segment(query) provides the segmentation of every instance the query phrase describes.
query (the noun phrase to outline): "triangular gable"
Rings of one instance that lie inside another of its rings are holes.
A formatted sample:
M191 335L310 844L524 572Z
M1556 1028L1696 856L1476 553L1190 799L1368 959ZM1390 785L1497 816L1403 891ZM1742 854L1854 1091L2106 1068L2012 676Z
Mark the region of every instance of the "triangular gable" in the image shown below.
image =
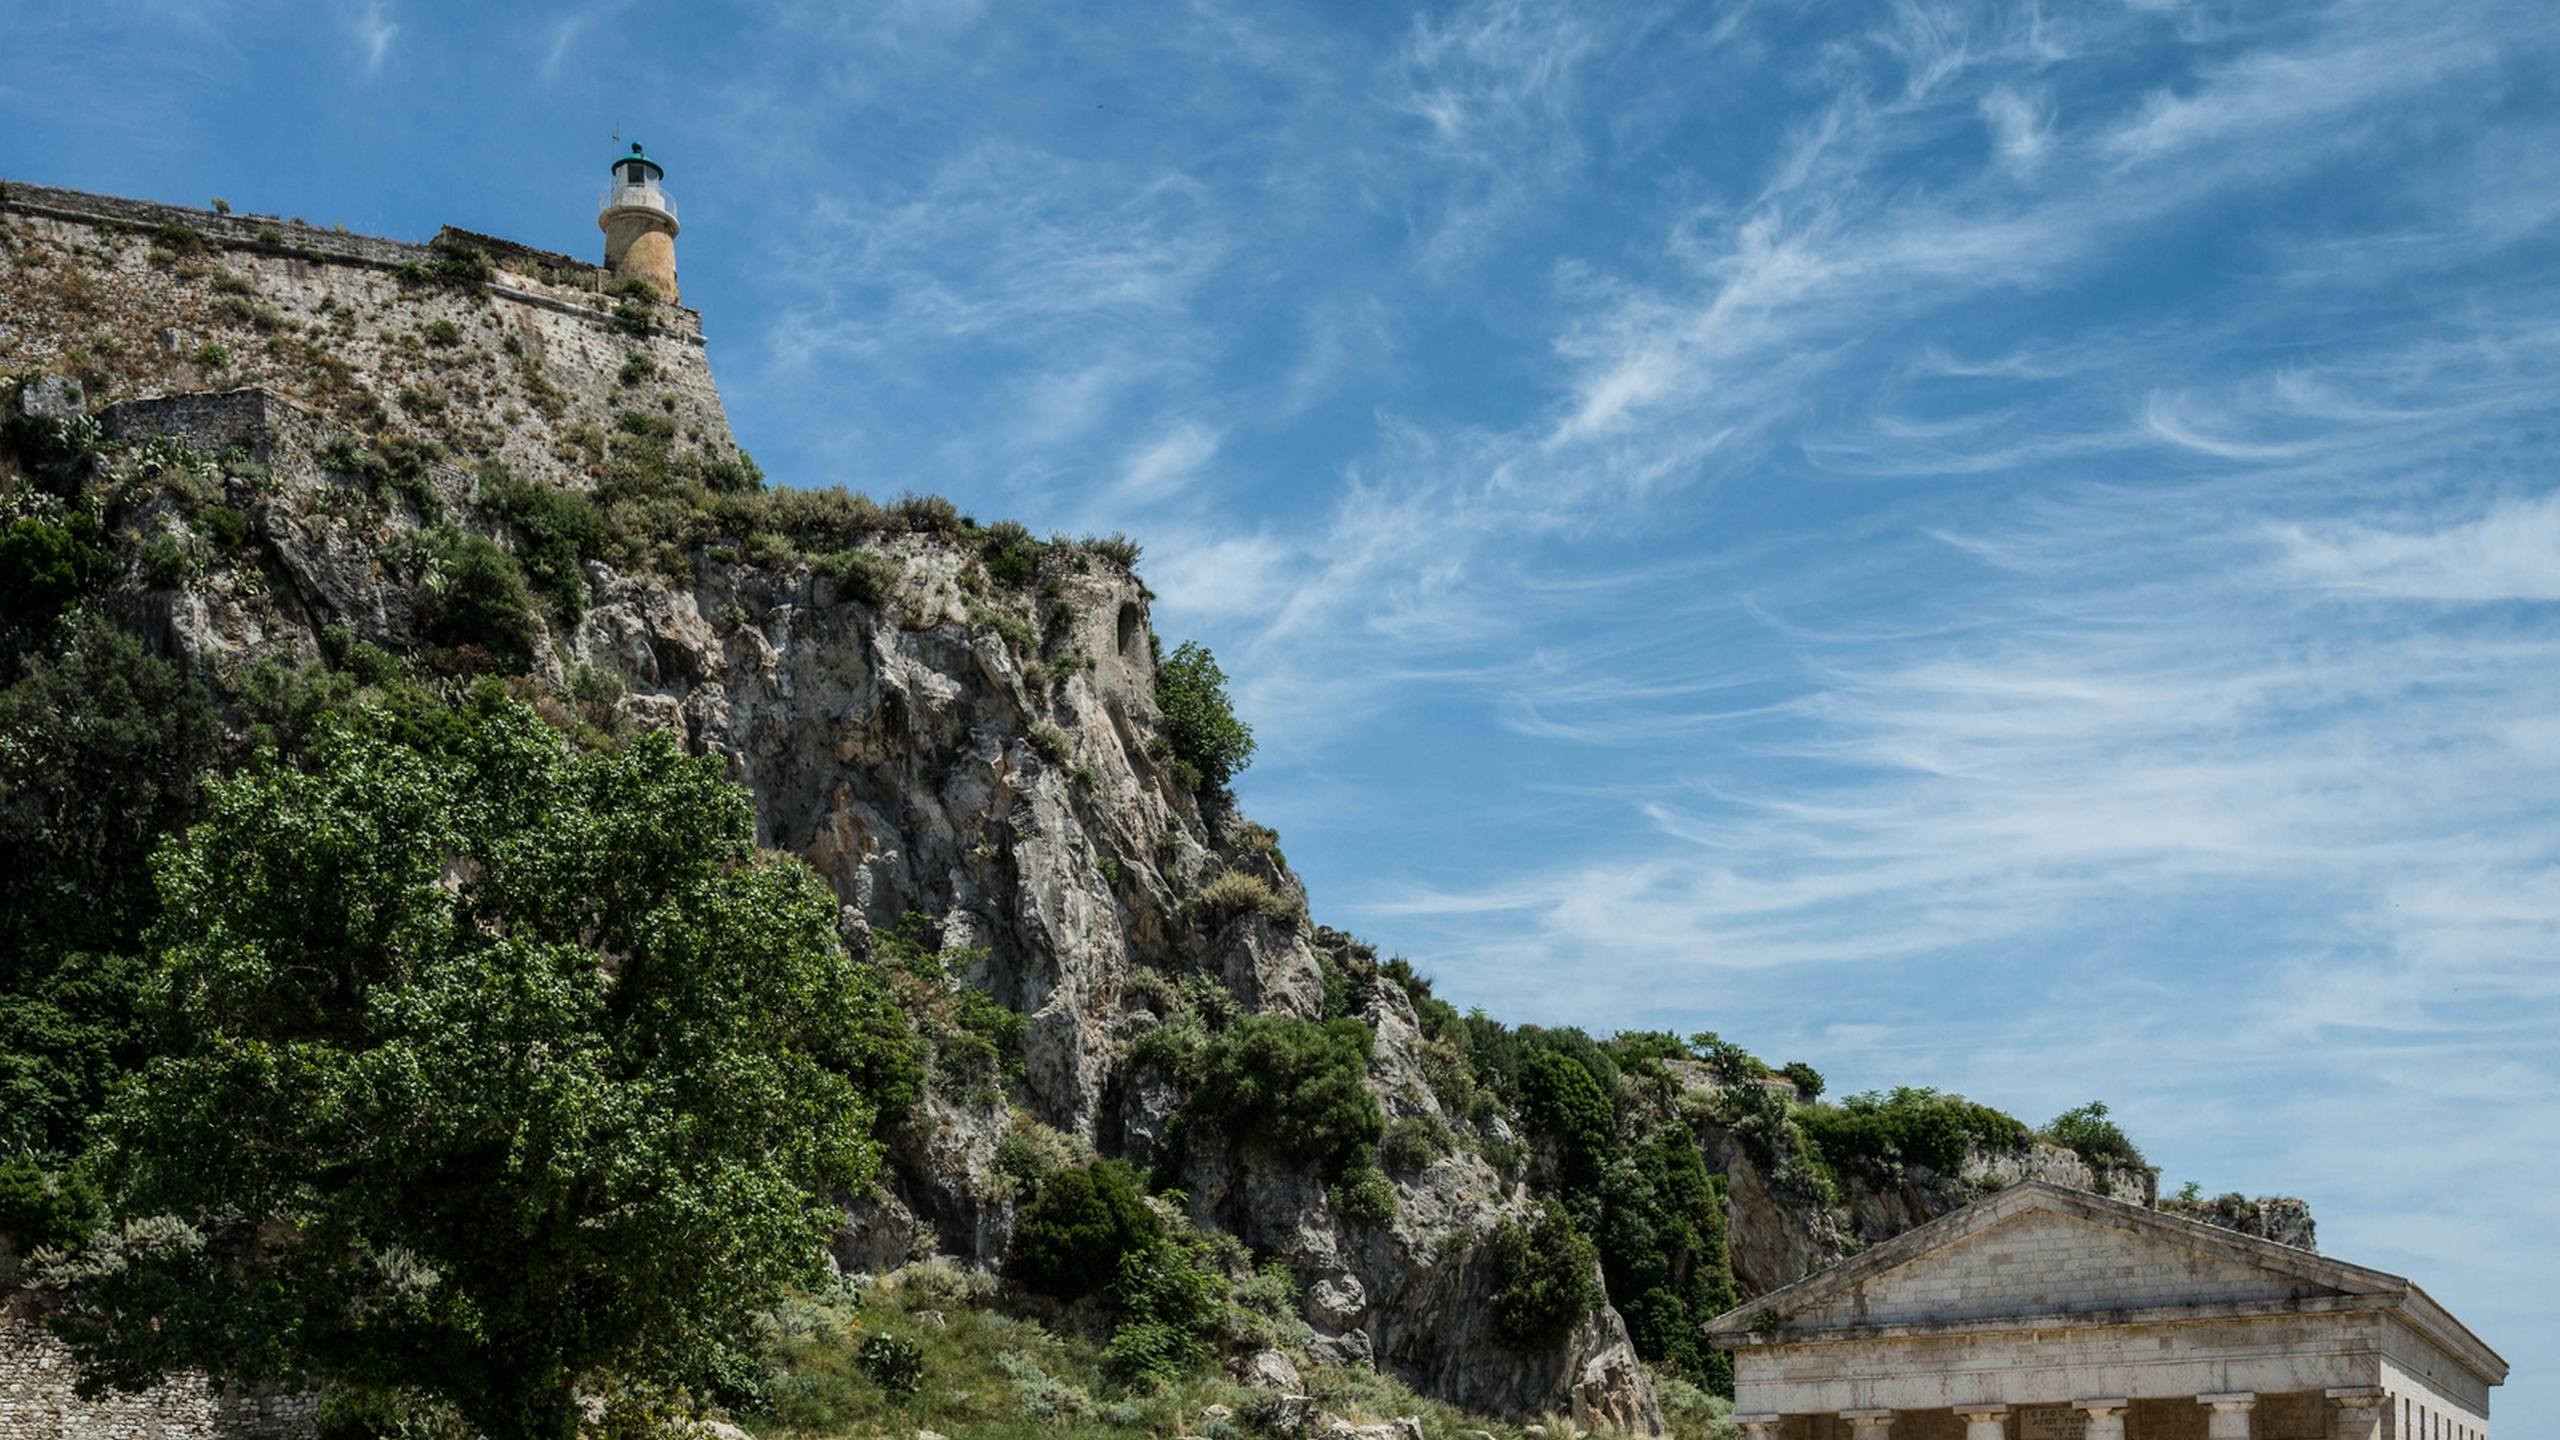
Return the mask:
M1937 1246L1817 1302L1795 1306L1787 1318L1799 1330L1819 1330L1848 1325L1935 1322L2304 1300L2344 1294L2335 1284L2191 1246L2141 1227L2099 1223L2078 1214L2030 1208L1988 1227Z
M2371 1308L2394 1313L2491 1386L2504 1382L2509 1367L2502 1358L2410 1280L2285 1245L2046 1182L2016 1185L1869 1249L1839 1265L1745 1303L1703 1327L1726 1348L1850 1338L1862 1332L2005 1328L2046 1316L2085 1316L2099 1324L2174 1317L2182 1310L2268 1313L2296 1306Z
M2008 1315L2084 1313L2371 1294L2397 1294L2409 1288L2407 1281L2291 1247L2074 1190L2037 1182L2017 1185L1891 1240L1814 1277L1777 1290L1710 1323L1710 1334L1740 1335L1765 1312L1773 1312L1793 1331L1920 1321L1940 1322Z

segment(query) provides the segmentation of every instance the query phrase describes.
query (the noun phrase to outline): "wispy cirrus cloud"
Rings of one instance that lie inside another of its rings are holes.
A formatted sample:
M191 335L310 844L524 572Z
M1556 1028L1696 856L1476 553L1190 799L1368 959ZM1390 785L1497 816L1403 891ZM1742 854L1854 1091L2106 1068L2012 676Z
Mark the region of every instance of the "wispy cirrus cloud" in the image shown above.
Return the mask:
M349 12L351 30L363 71L369 76L380 71L400 34L401 26L394 18L388 0L365 0Z

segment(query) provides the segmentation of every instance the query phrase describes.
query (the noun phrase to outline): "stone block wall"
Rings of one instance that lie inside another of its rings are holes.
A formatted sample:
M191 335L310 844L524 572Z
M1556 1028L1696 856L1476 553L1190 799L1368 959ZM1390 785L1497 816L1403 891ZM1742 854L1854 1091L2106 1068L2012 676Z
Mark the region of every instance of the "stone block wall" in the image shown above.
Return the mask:
M431 439L455 453L491 456L518 475L583 489L604 475L605 431L625 412L672 422L675 457L730 458L736 448L708 362L697 312L618 293L602 268L507 242L448 230L445 240L478 249L492 264L487 281L440 281L432 269L447 252L433 247L58 189L0 181L0 371L51 369L81 377L94 405L150 395L262 386L361 438L397 435Z
M112 1392L87 1401L75 1394L76 1370L68 1350L31 1316L0 1311L0 1440L304 1440L313 1430L310 1402L306 1398L220 1392L199 1377L181 1377L139 1394Z

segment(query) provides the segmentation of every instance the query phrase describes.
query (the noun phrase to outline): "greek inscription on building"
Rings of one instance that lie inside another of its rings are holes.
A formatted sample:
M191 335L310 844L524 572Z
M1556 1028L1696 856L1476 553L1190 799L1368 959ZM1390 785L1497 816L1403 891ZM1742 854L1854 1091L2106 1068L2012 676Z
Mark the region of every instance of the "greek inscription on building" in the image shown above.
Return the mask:
M2028 1407L2021 1411L2020 1440L2086 1440L2088 1419L2085 1413L2067 1407Z

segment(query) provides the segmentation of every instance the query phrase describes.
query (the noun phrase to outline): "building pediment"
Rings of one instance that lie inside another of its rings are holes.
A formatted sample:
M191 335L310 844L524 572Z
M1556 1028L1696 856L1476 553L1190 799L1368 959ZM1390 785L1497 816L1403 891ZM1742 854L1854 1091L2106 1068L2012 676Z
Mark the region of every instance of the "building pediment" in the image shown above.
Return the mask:
M2407 1279L2302 1250L2063 1187L2033 1183L2018 1185L1873 1248L1824 1272L1761 1297L1709 1323L1708 1333L1729 1348L1842 1340L1889 1334L2006 1330L2365 1310L2396 1311L2492 1384L2503 1378L2506 1364Z

